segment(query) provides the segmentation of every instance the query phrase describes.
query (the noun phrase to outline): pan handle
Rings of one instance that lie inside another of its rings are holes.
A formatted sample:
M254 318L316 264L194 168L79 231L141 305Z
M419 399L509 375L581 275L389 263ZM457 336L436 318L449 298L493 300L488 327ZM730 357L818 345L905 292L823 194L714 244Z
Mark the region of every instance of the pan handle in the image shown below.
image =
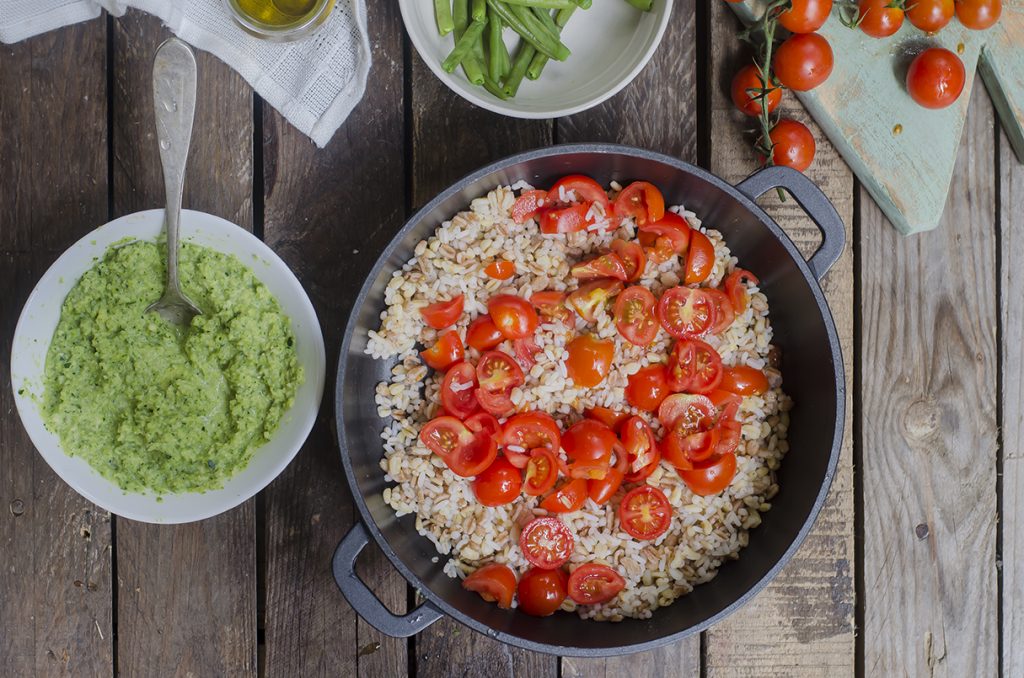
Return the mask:
M773 188L784 188L791 194L822 233L822 242L819 248L808 260L808 265L815 278L820 281L841 255L845 247L846 231L842 220L835 208L822 190L803 174L789 167L777 166L770 166L755 173L736 185L737 189L752 200L754 200Z
M397 615L391 612L375 595L358 576L355 571L355 562L358 555L370 540L365 527L361 522L356 522L339 544L332 562L333 575L339 588L349 603L362 618L379 631L391 637L409 637L423 630L442 617L443 613L430 602L426 602L404 615Z

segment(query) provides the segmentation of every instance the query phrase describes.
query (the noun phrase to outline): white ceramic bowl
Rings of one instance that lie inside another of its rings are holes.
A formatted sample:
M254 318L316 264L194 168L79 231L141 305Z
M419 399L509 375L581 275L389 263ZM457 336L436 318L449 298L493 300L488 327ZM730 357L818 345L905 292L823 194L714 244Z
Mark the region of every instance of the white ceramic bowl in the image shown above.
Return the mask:
M303 444L317 417L325 380L325 350L319 322L304 289L286 264L269 248L249 232L221 218L200 212L183 210L181 226L182 239L234 255L251 269L273 294L293 324L299 361L305 370L305 380L272 439L256 451L248 466L226 482L222 489L200 493L168 494L159 501L152 494L127 494L79 458L71 458L63 452L58 437L44 427L34 394L41 395L46 355L66 295L84 273L92 267L110 244L128 238L155 242L163 227L163 210L150 210L124 216L98 228L74 244L52 265L29 296L16 327L11 356L11 375L17 408L29 436L45 460L63 480L87 499L119 516L152 523L183 523L211 517L236 506L263 489L288 465Z
M415 48L428 66L449 88L467 100L490 111L518 118L540 119L566 116L591 108L610 98L631 82L648 62L661 41L671 13L673 0L655 0L652 11L641 12L623 0L594 0L591 9L576 11L562 34L562 40L572 53L566 62L550 61L537 81L524 79L515 98L503 101L468 81L460 68L449 74L441 68L441 63L455 45L452 33L442 38L438 33L432 3L427 0L398 0L403 20ZM511 52L519 41L519 37L506 27L506 42Z

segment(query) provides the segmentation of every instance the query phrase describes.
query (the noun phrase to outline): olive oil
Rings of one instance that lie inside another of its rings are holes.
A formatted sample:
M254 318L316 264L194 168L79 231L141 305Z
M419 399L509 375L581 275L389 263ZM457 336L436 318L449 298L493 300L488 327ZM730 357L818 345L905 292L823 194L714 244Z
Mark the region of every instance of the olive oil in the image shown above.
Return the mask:
M302 20L314 10L317 4L317 0L237 0L238 7L250 18L265 24L273 26L287 26Z
M226 6L230 9L241 26L254 35L273 40L293 40L308 35L325 20L333 8L335 0L225 0Z

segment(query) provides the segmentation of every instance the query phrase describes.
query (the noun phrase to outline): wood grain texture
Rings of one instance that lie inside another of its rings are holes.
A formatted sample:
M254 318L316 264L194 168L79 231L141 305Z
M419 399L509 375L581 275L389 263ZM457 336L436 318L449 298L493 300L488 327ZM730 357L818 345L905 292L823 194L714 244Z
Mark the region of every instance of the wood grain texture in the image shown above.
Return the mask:
M1024 235L1020 230L1019 214L1024 213L1024 165L1017 161L1005 132L999 139L1000 230L1000 283L1002 335L1002 545L1002 650L1003 676L1024 676L1024 646L1020 641L1024 636L1024 510L1024 365L1021 349L1024 344L1024 274L1015 263L1024 259Z
M651 149L697 164L697 141L699 132L696 39L698 27L694 0L684 0L673 7L674 14L663 39L662 47L636 79L619 94L598 107L557 121L559 142L579 142L598 141L620 143ZM653 678L657 676L698 676L701 664L700 635L693 635L685 640L653 650L628 656L605 659L563 658L560 665L563 678L615 677L629 675L639 678Z
M121 520L117 521L118 625L118 669L126 675L253 675L256 671L256 642L255 519L253 499L235 509L210 520L182 526L156 526ZM199 75L197 108L183 206L210 212L251 229L252 222L252 92L238 75L210 55L198 52ZM170 34L161 28L159 19L132 11L115 23L114 44L113 122L114 182L113 203L115 215L163 206L164 192L153 119L151 67L154 50Z
M320 151L269 107L265 106L263 138L265 207L264 238L295 271L316 306L328 348L328 384L332 384L344 326L357 291L381 251L403 222L405 185L402 40L397 7L391 3L370 3L368 20L374 63L365 97L327 147ZM406 640L383 636L356 616L339 592L331 576L330 563L335 547L356 518L339 459L333 428L333 395L329 387L314 431L294 462L266 491L267 613L265 636L267 675L300 676L404 675L407 670ZM406 582L374 547L360 558L369 585L393 610L405 611Z
M414 208L425 203L450 184L468 172L515 152L550 145L552 130L550 121L529 121L506 118L471 105L446 88L429 70L415 52L412 56L412 191L411 202ZM415 638L415 666L417 675L427 677L443 675L473 677L527 676L542 678L555 676L558 668L558 658L538 654L506 645L477 633L445 616Z
M92 21L9 46L0 46L0 291L0 445L0 665L5 676L108 675L113 671L111 589L111 534L109 514L85 500L59 479L34 448L18 419L8 382L11 341L20 309L39 277L66 246L107 220L106 27L102 21Z
M722 676L852 676L854 671L854 516L852 454L852 396L846 403L847 426L837 471L827 501L803 546L774 582L742 609L706 633L706 673L711 678ZM711 57L709 81L711 106L711 170L734 183L757 168L750 137L743 133L752 127L751 121L733 108L728 94L731 77L750 57L735 37L739 25L723 3L711 3ZM783 108L784 114L805 122L815 135L818 147L814 163L807 173L833 202L847 227L848 242L852 241L853 203L853 178L848 167L795 100L787 95ZM835 321L843 350L848 389L853 392L853 247L849 244L843 255L821 283ZM820 233L793 199L781 204L773 192L759 201L808 257L820 243Z
M868 676L992 676L997 674L996 481L997 319L993 110L981 89L974 93L945 218L937 231L910 239L899 238L869 199L862 198L862 242L863 338L861 343L864 516L864 668Z

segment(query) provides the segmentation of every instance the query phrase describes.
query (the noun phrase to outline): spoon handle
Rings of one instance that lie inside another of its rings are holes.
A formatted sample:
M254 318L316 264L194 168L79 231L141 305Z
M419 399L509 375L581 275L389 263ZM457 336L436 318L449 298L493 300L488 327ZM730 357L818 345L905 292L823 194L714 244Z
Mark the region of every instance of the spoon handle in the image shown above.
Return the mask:
M170 38L160 45L155 55L153 69L153 89L157 136L166 192L165 220L167 243L167 288L180 291L178 276L179 229L185 169L192 131L196 101L197 66L194 54L187 44L176 38Z

